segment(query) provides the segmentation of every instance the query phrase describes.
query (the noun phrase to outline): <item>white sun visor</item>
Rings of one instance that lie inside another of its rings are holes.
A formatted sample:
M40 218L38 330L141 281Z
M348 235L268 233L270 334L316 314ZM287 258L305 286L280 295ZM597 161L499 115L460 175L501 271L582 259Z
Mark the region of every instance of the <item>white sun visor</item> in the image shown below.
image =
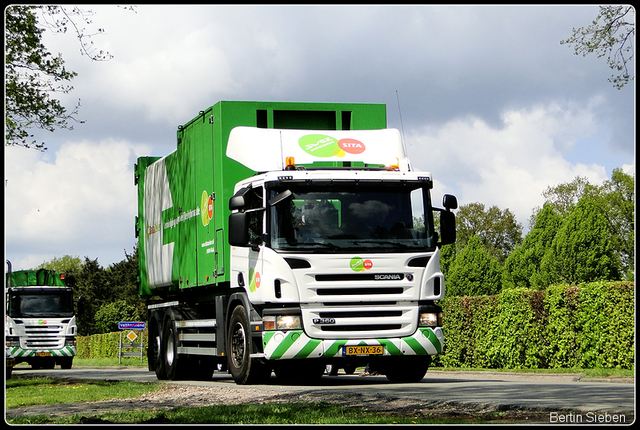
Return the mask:
M398 166L399 171L410 171L411 167L403 147L399 131L395 129L365 130L311 130L269 129L250 127L236 127L230 132L226 155L258 173L285 169L287 159L292 157L296 165L309 165L315 162L360 162L370 165Z

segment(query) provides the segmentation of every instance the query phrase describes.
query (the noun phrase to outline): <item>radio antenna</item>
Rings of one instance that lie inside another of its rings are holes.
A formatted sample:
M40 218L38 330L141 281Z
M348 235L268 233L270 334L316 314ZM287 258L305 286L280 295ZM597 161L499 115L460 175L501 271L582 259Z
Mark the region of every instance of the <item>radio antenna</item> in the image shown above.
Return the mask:
M409 155L408 154L406 146L406 142L404 130L402 115L400 107L399 96L398 90L396 90L396 94L397 102L399 113L401 125L402 138L403 146L405 153L405 154Z

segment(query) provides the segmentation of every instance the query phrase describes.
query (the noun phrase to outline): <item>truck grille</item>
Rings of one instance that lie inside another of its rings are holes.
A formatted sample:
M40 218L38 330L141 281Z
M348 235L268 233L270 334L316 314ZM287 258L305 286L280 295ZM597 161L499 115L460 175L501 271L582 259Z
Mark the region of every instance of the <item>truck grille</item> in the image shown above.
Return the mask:
M26 336L25 345L26 349L59 349L64 347L65 338L64 333L64 327L61 325L25 325L25 332Z
M415 269L413 263L416 258L391 254L377 254L372 257L368 268L356 272L351 266L352 256L314 254L314 263L305 266L297 265L293 268L299 288L303 328L309 337L317 339L347 339L351 338L376 339L411 336L416 330L418 323L418 307L423 269Z
M329 311L326 307L318 309L302 309L304 329L310 337L319 338L333 338L354 337L369 338L406 336L414 332L417 324L417 307L396 305L392 307L372 303L368 305L361 303L356 305L332 303Z

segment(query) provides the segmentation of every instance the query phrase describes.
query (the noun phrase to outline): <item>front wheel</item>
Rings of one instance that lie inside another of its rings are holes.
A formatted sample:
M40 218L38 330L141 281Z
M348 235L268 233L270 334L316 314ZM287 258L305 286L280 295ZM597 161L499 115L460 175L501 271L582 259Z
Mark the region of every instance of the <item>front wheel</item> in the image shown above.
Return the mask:
M384 371L385 375L390 382L399 383L408 383L421 381L424 377L431 363L431 356L415 356L413 357L405 357L404 360L397 360L391 365L385 366Z
M230 318L228 326L227 348L228 366L230 372L235 382L241 385L255 383L270 377L271 369L264 364L250 357L252 350L251 335L249 321L246 310L243 305L238 305L233 311Z
M63 369L71 369L72 367L73 361L73 357L66 357L59 360L59 362L62 370Z

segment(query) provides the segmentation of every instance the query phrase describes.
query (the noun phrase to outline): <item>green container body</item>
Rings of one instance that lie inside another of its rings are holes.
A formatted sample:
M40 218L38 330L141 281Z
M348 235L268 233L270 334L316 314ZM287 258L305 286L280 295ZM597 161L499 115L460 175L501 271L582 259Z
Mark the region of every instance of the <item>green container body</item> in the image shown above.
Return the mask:
M238 126L285 129L324 130L362 130L386 128L386 108L385 104L220 101L178 129L176 150L164 157L140 157L135 167L135 179L138 189L138 216L136 220L136 234L139 238L139 293L143 296L162 295L196 287L230 285L230 248L227 242L228 235L229 199L233 196L235 183L259 173L226 156L227 143L231 130ZM163 282L154 282L158 278L149 275L147 268L149 258L159 258L159 250L153 250L148 238L160 232L167 253L161 265L165 273ZM145 185L147 169L157 163L164 163L166 167L166 183ZM154 221L145 218L145 197L148 204L161 205L156 210L159 215ZM164 188L164 195L145 196L145 192Z
M66 286L64 279L61 275L50 270L44 269L37 270L25 270L12 272L6 274L7 286L15 287L30 286Z

